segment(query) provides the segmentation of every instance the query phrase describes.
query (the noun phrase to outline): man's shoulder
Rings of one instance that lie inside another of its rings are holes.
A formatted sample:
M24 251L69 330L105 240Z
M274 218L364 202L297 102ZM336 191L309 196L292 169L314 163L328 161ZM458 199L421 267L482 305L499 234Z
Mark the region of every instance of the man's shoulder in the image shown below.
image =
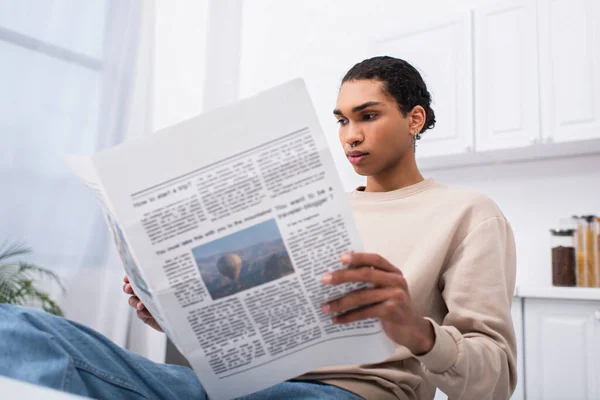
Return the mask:
M495 202L486 194L482 192L469 188L453 185L439 183L433 187L432 190L437 192L446 198L459 200L475 206L486 206L495 205Z
M448 210L455 210L462 213L468 214L479 219L484 219L496 217L506 218L497 203L489 196L482 192L468 188L452 185L438 183L429 194L440 201L439 206L443 206L448 207Z

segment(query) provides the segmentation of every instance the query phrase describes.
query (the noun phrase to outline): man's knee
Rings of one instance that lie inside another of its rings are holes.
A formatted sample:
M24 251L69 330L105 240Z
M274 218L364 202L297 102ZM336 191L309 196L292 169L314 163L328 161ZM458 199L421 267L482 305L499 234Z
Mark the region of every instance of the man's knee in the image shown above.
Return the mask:
M16 315L26 309L24 307L8 304L0 303L0 315L3 317L9 317L12 315Z
M23 318L23 314L29 311L24 307L6 304L0 304L0 331L9 327L13 326L18 321Z
M11 343L23 345L30 342L35 348L35 342L41 340L46 340L52 338L52 326L56 317L42 311L32 309L24 307L4 304L0 304L0 340L3 344L1 351L7 352L11 350L10 345Z

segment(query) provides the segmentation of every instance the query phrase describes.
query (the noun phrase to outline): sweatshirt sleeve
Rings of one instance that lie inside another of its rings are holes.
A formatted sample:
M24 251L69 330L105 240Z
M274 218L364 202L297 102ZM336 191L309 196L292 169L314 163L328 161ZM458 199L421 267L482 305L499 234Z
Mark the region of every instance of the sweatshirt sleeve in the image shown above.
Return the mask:
M448 311L441 326L429 318L436 336L433 348L425 355L415 357L420 361L426 376L452 400L463 399L509 399L515 388L517 379L516 362L516 340L511 315L511 304L515 285L516 257L514 236L508 221L502 217L492 217L478 224L463 240L454 252L440 279L440 286Z

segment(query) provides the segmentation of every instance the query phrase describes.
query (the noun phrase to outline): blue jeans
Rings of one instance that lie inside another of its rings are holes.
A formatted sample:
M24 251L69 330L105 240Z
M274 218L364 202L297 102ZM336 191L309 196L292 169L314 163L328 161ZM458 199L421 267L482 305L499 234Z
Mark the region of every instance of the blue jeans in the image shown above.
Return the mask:
M120 348L102 335L80 324L42 312L25 308L0 304L0 375L22 380L60 390L94 398L115 400L122 399L209 399L193 371L187 367L155 363L136 354ZM260 392L242 398L246 400L281 399L334 399L361 400L359 396L340 388L312 381L292 381L282 383Z

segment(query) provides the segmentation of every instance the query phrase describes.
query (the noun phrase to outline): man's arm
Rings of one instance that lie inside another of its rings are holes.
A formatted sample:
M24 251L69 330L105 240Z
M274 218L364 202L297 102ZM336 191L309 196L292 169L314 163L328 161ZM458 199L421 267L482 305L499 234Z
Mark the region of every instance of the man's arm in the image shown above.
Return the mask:
M334 323L347 323L370 318L378 318L389 338L398 344L407 347L421 363L426 376L452 399L508 399L516 387L516 341L510 311L515 282L516 262L514 237L509 224L503 217L493 217L482 222L469 233L456 249L440 280L440 286L448 311L441 326L431 319L425 319L415 314L407 284L400 270L377 254L353 253L342 256L342 262L353 267L323 276L323 284L339 284L349 282L369 282L375 287L355 292L322 306L325 313L343 312L334 318Z
M448 311L441 326L431 320L436 334L436 341L430 352L418 357L428 378L452 399L509 399L515 388L517 380L516 359L516 341L510 309L515 285L516 263L515 243L512 229L504 217L494 217L481 222L458 246L441 278L441 287Z

